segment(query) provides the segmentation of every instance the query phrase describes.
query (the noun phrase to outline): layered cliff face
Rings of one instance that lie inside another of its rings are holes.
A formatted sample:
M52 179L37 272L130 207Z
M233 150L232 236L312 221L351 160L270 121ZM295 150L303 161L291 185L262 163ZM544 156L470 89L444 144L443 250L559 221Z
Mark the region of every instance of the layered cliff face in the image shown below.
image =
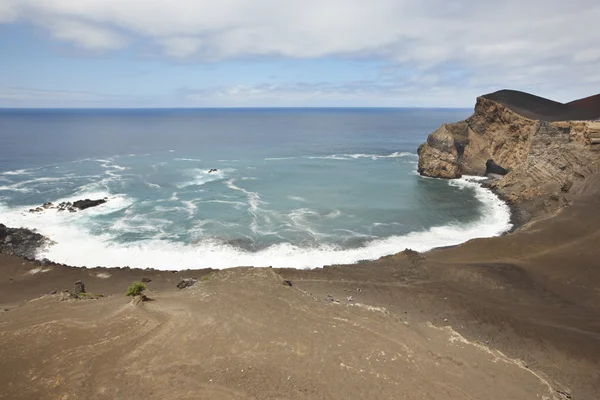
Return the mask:
M600 122L576 121L548 122L526 118L512 111L506 106L484 97L479 97L473 115L464 121L444 125L430 135L425 143L418 148L419 157L418 170L421 175L449 179L458 178L464 175L485 175L491 172L508 172L503 176L498 176L490 185L500 191L511 202L524 205L534 214L540 207L545 210L554 209L569 202L569 194L585 189L585 179L599 172L600 145L592 145L593 139L600 136Z

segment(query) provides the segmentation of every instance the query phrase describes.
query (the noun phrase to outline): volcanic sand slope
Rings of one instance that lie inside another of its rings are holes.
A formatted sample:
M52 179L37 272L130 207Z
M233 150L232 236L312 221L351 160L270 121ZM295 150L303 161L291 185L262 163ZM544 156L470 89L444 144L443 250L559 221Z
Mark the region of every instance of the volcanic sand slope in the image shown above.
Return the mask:
M560 398L544 375L482 344L468 341L448 326L437 327L427 322L412 322L385 309L347 301L327 302L296 288L283 285L281 277L271 269L241 269L222 271L186 290L155 293L155 301L132 305L122 296L93 301L58 301L57 295L40 298L3 315L0 326L2 392L3 398L120 399L128 398L167 399L311 399L318 398L349 399L431 398L436 399L489 398L490 391L498 399Z
M592 96L577 100L567 103L567 106L581 110L585 110L596 115L595 119L599 117L600 103L600 94Z
M502 90L482 96L487 99L492 100L501 104L520 115L533 120L540 120L552 122L558 121L579 120L591 120L600 118L600 94L577 100L564 104L527 93L513 90Z

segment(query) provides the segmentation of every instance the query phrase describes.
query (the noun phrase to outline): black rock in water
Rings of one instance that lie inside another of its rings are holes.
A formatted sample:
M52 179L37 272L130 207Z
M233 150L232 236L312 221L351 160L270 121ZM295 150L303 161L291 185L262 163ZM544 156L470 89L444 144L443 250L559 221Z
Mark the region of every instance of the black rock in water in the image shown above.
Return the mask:
M88 208L97 206L103 204L107 202L107 199L102 199L94 200L86 199L84 200L80 200L76 201L72 204L73 208L80 209L78 210L83 210Z
M39 213L50 209L54 209L58 211L65 211L74 212L97 206L106 203L108 200L108 198L101 199L93 200L87 199L83 200L79 200L72 203L70 202L62 202L56 205L50 202L45 203L41 206L34 208L30 209L29 212L34 213Z

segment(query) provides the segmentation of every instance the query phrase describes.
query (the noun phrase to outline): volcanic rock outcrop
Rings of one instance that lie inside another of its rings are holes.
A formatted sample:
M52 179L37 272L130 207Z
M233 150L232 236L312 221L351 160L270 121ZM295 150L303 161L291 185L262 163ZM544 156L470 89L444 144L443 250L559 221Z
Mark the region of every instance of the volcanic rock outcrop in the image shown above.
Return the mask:
M37 250L50 242L47 238L40 234L30 230L22 228L7 228L4 224L0 224L0 254L14 255L31 259L35 258Z
M79 200L72 203L70 202L62 202L56 205L50 202L45 203L41 206L34 208L30 209L29 212L34 213L39 213L49 209L55 209L58 211L64 211L75 212L84 210L88 208L95 207L103 204L107 202L109 198L102 198L104 199L89 200L91 199Z
M569 193L585 190L585 179L600 171L600 146L595 144L600 135L600 122L593 120L600 117L600 107L592 107L597 96L564 104L555 102L521 92L504 90L477 98L474 115L463 121L443 125L429 136L427 140L418 150L419 155L418 172L425 176L450 179L459 178L463 175L479 175L494 174L495 179L488 184L497 190L510 202L524 206L531 214L536 214L541 210L549 211L569 203ZM561 120L571 116L586 117L590 120Z

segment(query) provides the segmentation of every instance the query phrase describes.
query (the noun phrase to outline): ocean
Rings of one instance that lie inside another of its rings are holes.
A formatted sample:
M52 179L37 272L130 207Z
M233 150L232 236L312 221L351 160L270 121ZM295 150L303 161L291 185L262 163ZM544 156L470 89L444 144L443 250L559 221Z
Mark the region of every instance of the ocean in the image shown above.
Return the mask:
M0 222L8 226L33 228L54 241L37 256L76 266L124 266L170 270L246 266L312 268L371 260L410 248L418 251L458 244L473 238L499 235L511 228L509 207L470 177L451 181L420 177L417 172L417 147L441 124L465 119L472 111L467 109L233 109L57 110L0 110ZM76 213L53 210L33 214L27 211L43 203L106 198L108 203Z

